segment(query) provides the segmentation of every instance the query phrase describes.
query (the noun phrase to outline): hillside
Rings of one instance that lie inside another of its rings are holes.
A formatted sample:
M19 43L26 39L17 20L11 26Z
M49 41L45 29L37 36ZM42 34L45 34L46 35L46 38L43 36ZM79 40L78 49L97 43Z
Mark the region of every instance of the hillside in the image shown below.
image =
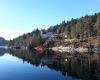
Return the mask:
M7 40L6 40L2 37L0 37L0 46L4 46L7 45Z
M55 34L65 33L66 34L68 39L86 39L91 37L95 37L100 38L97 36L100 36L100 13L96 13L93 15L87 15L83 17L75 19L72 18L71 21L67 21L66 23L66 21L62 21L62 23L60 24L55 25L50 27L46 30L45 31L51 32ZM25 34L14 39L10 41L9 42L9 46L17 46L15 45L22 46L31 46L31 47L39 45L44 43L45 41L46 40L42 39L40 35L41 35L40 32L42 30L35 29L37 30L35 30L30 33Z

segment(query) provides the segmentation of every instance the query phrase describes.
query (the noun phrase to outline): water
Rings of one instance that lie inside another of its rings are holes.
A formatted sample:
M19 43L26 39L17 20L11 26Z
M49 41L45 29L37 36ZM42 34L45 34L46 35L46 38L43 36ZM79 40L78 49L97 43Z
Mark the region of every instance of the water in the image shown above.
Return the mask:
M10 50L0 49L0 80L100 80L100 71L99 56L97 55L93 56L96 57L92 59L92 55L91 57L90 55L91 59L87 60L83 59L75 58L68 59L66 62L65 59L57 57L58 56L50 55L41 55L35 52L31 52L23 50ZM96 60L98 56L98 61L96 61Z

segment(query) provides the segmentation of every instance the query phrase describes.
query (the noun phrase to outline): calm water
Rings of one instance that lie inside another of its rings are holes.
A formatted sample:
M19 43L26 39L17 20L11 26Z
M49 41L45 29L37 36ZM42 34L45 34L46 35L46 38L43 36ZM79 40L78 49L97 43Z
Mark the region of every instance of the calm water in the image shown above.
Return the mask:
M76 58L68 59L68 61L65 61L65 59L61 59L58 57L50 55L40 55L34 52L25 51L15 50L8 50L0 49L0 80L100 80L100 73L99 56L97 55L93 55L95 58L87 60L88 59L82 59ZM93 57L91 56L90 56L91 58ZM98 56L98 61L97 59Z

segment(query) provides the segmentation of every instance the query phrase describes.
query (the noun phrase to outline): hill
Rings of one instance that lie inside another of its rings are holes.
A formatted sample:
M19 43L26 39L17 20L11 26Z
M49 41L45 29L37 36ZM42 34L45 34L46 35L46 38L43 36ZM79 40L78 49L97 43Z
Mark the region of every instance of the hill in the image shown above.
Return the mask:
M0 46L4 46L7 45L7 40L6 40L2 37L0 37Z
M67 21L62 21L62 23L60 24L55 25L50 27L46 30L43 31L52 32L54 34L66 33L64 34L66 34L68 39L84 39L92 37L96 37L100 38L97 36L100 36L100 13L96 13L93 15L87 15L83 17L75 19L72 18L71 20L66 22ZM14 39L9 41L9 46L17 46L15 45L22 46L28 46L33 47L44 43L45 41L45 40L41 38L41 33L40 35L41 30L37 29L35 30L34 30L31 32L26 34L22 34L24 35L18 37Z

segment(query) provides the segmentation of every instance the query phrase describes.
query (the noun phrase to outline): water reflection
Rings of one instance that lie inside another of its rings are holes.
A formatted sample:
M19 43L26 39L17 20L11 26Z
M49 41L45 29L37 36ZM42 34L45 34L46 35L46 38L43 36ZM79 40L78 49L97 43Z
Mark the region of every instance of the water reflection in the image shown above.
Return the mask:
M4 48L0 48L0 56L2 56L6 53L6 49Z
M49 53L51 52L46 52L50 54L48 55L49 54L42 55L38 54L34 51L35 52L31 51L33 52L23 50L19 51L21 50L13 51L15 50L9 50L9 53L23 60L23 64L26 60L26 62L38 67L39 66L43 67L46 66L50 69L53 70L55 70L59 72L65 76L70 76L74 79L79 78L77 79L88 80L100 80L100 55L98 54L85 54L84 52L84 56L80 55L77 56L76 54L74 57L67 57L67 61L65 61L65 58L61 56L49 55L53 53L54 52Z

